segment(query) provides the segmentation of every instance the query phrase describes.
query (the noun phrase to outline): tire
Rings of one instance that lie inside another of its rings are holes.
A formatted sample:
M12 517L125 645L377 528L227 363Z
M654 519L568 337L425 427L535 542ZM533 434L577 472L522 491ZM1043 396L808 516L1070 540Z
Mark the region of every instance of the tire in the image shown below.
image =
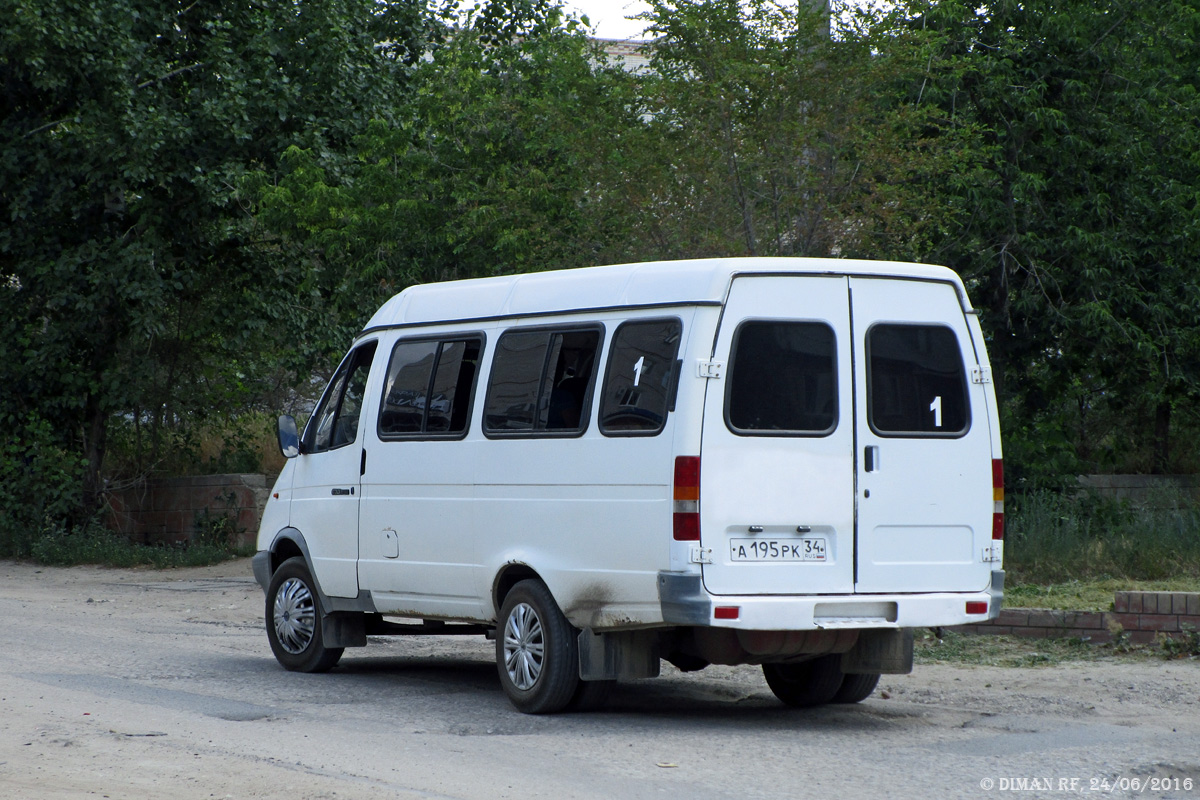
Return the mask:
M768 685L779 700L791 707L810 707L829 703L836 695L843 683L844 677L840 667L841 654L832 654L800 663L764 664L762 668Z
M496 641L496 661L501 684L507 696L518 710L531 714L555 713L568 707L580 686L578 659L577 632L562 614L546 586L539 581L530 579L517 583L504 599L499 617Z
M303 557L293 557L284 562L273 574L266 593L265 622L269 641L275 657L284 668L290 671L315 673L327 671L336 665L344 652L344 648L326 648L323 643L321 624L323 613L315 583Z
M847 674L832 700L833 703L848 704L860 702L868 697L875 689L881 677L877 672L870 674Z

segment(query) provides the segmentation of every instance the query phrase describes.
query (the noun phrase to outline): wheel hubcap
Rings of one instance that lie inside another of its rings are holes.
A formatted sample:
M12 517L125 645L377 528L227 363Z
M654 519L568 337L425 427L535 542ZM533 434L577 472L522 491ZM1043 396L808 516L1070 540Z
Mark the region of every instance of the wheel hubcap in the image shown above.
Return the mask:
M520 690L528 690L536 684L542 670L544 655L544 643L542 626L535 610L529 604L521 603L513 608L506 621L504 633L504 653L506 670L513 685Z
M313 640L315 628L315 607L312 594L306 584L297 578L289 578L280 585L275 595L273 609L274 628L280 645L289 653L294 655L302 653Z

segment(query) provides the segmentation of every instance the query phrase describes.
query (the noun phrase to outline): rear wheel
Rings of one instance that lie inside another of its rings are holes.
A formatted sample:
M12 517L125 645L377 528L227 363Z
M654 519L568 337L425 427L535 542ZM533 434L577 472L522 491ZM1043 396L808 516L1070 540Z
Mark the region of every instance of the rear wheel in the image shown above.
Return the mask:
M799 663L764 664L762 668L768 685L777 698L791 707L808 707L825 704L833 700L843 683L844 677L840 667L841 654L833 654Z
M321 628L322 610L315 583L303 558L293 557L284 562L273 575L266 594L265 619L269 642L276 659L288 670L303 672L325 672L335 665L343 654L344 648L325 648Z
M553 713L564 709L571 703L580 687L576 632L559 609L547 587L539 581L530 579L519 582L508 593L501 608L496 646L497 666L502 687L512 703L519 711L532 714Z
M877 672L872 674L847 674L832 700L835 703L857 703L867 698L875 689L881 677Z

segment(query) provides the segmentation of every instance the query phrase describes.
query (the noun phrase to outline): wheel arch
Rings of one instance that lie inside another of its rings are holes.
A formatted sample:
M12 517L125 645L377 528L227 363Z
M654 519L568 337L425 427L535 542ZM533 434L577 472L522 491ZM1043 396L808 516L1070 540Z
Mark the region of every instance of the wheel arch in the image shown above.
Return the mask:
M287 560L298 556L304 559L315 582L319 583L313 571L313 564L309 548L302 533L297 529L288 527L278 532L267 550L269 554L268 562L271 575Z
M302 533L297 529L289 527L278 532L267 549L259 552L255 557L254 571L256 578L262 587L266 591L272 577L282 564L294 557L299 557L304 560L316 590L323 602L325 609L329 609L329 599L322 589L319 579L315 572L309 548Z
M494 579L492 592L493 614L498 618L506 596L517 583L527 579L537 580L545 584L545 581L539 573L527 563L513 561L505 564L497 573Z

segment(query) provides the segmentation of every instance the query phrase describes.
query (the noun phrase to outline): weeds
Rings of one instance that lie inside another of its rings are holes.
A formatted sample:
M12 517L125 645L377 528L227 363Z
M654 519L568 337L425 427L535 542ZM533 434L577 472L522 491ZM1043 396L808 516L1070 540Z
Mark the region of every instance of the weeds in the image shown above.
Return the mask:
M1080 580L1111 579L1145 581L1200 577L1200 508L1193 498L1181 492L1159 494L1146 504L1102 497L1093 493L1070 493L1042 490L1011 496L1008 502L1005 560L1012 582L1023 584L1057 584Z
M1161 635L1154 644L1133 644L1129 634L1116 626L1113 631L1113 640L1106 644L1096 644L1082 638L1025 638L1008 635L966 634L951 630L944 630L940 639L927 629L916 630L914 640L914 659L917 664L949 664L965 666L989 666L1019 668L1054 666L1065 663L1101 661L1106 659L1141 660L1165 658L1169 660L1200 658L1200 631L1190 629L1171 638Z
M1189 625L1184 625L1181 632L1172 637L1168 637L1164 634L1160 634L1158 638L1158 644L1165 658L1171 659L1194 658L1200 656L1200 631Z
M1039 608L1084 611L1112 611L1115 592L1126 590L1169 592L1200 592L1200 577L1185 576L1162 580L1136 580L1105 577L1075 580L1058 583L1037 584L1033 583L1015 583L1004 586L1004 607Z
M945 630L940 639L926 629L916 631L914 639L914 656L917 663L939 663L969 665L1013 667L1029 667L1050 666L1065 662L1098 660L1111 652L1080 639L1027 639L1005 635L974 635Z
M124 537L98 526L70 532L58 528L47 532L33 541L30 556L34 561L51 566L67 566L83 564L100 564L116 567L150 566L156 568L169 568L203 566L219 563L235 557L252 555L253 548L249 546L238 548L229 544L201 541L180 545L146 545L134 543Z
M231 491L223 495L216 498L225 502L226 513L213 513L207 508L201 510L196 516L194 522L195 533L193 539L196 545L216 548L231 551L245 530L237 525L236 513L233 509L237 498Z

